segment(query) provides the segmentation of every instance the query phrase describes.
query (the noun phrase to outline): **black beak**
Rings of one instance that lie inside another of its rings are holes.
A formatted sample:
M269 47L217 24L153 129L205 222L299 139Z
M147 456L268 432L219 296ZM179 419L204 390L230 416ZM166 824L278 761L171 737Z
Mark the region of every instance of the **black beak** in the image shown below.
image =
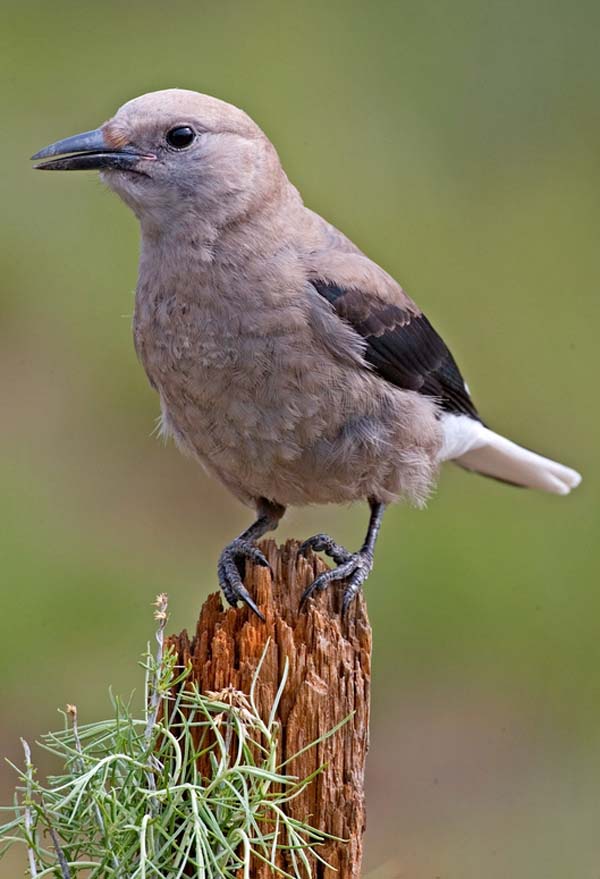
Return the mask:
M40 170L97 170L110 169L143 172L137 167L141 160L155 160L155 156L142 153L129 145L116 148L108 141L102 128L100 128L61 140L42 149L33 156L32 160L45 159L55 156L63 156L34 166Z

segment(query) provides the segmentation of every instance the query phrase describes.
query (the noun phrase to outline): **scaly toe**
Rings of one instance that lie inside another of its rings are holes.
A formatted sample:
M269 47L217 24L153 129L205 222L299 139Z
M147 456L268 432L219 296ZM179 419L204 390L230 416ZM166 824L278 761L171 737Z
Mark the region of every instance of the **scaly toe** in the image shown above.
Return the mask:
M350 606L360 591L370 572L371 567L366 564L357 569L349 579L343 594L342 605L342 617L345 617Z
M335 561L339 565L349 561L353 555L341 545L336 542L328 535L323 533L319 533L309 538L302 543L299 550L299 554L305 554L309 548L316 552L323 552Z
M262 552L252 543L239 539L234 541L226 547L221 554L217 568L219 582L226 599L231 606L236 607L239 601L243 602L264 622L264 617L244 585L242 578L243 568L246 558L272 571L271 566Z
M367 579L372 568L373 558L365 552L358 552L353 554L348 554L349 558L336 567L321 574L315 580L304 592L300 604L301 609L305 605L308 599L318 592L323 590L335 582L346 579L342 602L342 616L345 616L350 605Z
M241 549L239 555L249 559L263 567L267 567L273 575L273 571L271 565L261 550L255 544L240 541L239 545Z
M302 608L310 597L311 597L316 593L325 589L334 581L344 577L344 573L340 573L340 566L326 571L319 575L304 592L301 598L300 607Z

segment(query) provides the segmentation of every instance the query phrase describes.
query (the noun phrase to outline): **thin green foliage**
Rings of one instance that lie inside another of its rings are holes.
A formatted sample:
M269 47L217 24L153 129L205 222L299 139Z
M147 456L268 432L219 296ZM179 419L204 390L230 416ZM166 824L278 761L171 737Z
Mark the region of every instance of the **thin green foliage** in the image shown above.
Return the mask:
M14 805L4 808L15 816L0 827L0 856L15 842L26 846L29 877L69 879L177 879L189 875L204 879L236 879L240 872L249 879L251 857L269 865L275 874L295 879L310 879L312 859L322 860L316 849L330 837L307 824L289 817L286 805L309 785L315 776L302 780L288 775L276 759L280 728L275 718L287 675L287 666L267 721L260 717L255 698L260 665L248 695L231 688L218 693L201 694L189 679L189 668L177 667L175 654L162 648L167 617L166 595L157 597L157 650L153 656L149 648L142 663L145 670L144 712L137 718L128 703L113 698L113 718L79 726L76 708L68 705L63 730L45 735L39 745L60 759L64 772L48 778L45 784L37 780L28 744L24 741L25 769L14 767L19 776ZM281 866L279 852L287 852L285 871ZM336 732L332 730L313 745Z

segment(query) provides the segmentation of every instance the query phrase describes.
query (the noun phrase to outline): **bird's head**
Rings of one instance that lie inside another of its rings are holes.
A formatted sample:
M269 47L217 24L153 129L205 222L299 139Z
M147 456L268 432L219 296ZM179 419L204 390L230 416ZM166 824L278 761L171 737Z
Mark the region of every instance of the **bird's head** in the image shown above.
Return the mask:
M61 140L43 149L33 156L34 160L46 160L35 167L42 170L99 170L105 183L129 205L144 224L165 228L187 216L200 216L218 226L236 219L250 209L276 180L279 163L274 149L259 127L242 110L218 99L187 90L169 89L143 95L124 104L111 119L97 129Z

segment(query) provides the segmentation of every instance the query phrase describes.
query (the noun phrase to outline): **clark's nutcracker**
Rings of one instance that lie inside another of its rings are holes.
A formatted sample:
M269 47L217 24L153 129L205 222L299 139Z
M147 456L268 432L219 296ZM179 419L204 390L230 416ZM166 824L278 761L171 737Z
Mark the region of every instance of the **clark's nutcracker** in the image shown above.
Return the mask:
M275 148L256 123L237 107L193 91L170 89L141 96L125 104L101 128L61 140L35 154L43 170L99 169L104 182L126 202L140 221L142 240L134 320L135 347L150 381L160 396L162 431L198 461L244 503L257 509L257 520L223 550L218 565L219 580L227 600L234 606L240 599L261 615L242 580L245 558L269 566L254 541L276 527L287 506L369 500L371 514L365 542L358 552L349 551L324 534L317 534L302 545L330 555L337 566L315 579L306 597L336 581L344 583L343 608L347 608L372 569L374 548L385 506L401 497L421 506L428 497L441 462L452 459L464 468L513 484L563 495L581 482L578 472L519 446L488 428L480 417L452 354L423 313L393 278L361 252L347 237L307 207L284 173Z

